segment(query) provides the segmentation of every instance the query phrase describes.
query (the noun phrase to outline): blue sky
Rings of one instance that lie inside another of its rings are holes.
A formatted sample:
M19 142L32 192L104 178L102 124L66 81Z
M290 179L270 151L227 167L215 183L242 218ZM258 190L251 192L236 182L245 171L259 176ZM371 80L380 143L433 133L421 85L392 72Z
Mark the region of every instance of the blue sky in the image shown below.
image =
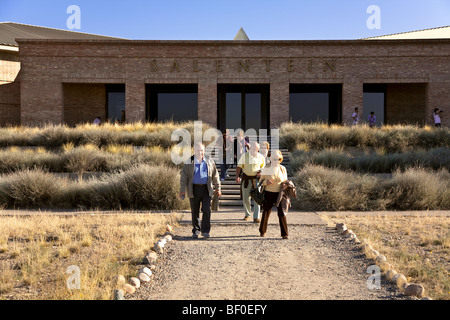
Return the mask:
M107 1L97 0L0 0L0 22L7 21L63 29L67 29L66 22L70 15L66 12L69 5L78 5L81 10L81 29L77 31L131 39L168 40L232 40L241 26L252 40L311 40L334 39L353 39L450 25L450 0L297 0L243 0L239 1L231 0L157 0L111 0ZM369 29L365 23L370 16L366 11L370 5L378 5L381 13L381 29Z

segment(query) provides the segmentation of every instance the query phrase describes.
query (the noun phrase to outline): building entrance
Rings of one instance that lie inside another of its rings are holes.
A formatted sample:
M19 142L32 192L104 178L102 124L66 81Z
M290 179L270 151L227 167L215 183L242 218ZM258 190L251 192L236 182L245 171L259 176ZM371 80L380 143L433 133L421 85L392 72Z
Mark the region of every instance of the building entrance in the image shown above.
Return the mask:
M218 84L218 127L222 132L226 129L236 129L240 128L244 130L254 129L259 133L259 129L267 129L270 127L269 122L269 84Z

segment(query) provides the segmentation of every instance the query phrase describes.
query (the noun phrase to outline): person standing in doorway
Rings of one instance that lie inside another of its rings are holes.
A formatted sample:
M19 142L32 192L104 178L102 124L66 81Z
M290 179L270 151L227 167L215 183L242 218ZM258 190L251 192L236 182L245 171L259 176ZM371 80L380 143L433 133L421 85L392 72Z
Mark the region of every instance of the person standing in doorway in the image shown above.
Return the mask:
M353 115L352 113L353 125L355 125L359 124L359 109L357 108L355 108L354 111Z
M205 147L202 143L198 142L194 144L194 154L191 159L190 163L185 163L181 172L180 183L180 198L184 199L187 194L190 201L193 228L192 231L194 240L201 234L205 238L210 238L211 198L215 192L219 198L221 195L221 189L218 171L213 160L205 157L204 154ZM200 221L200 205L203 216Z
M440 128L441 126L441 122L440 113L442 113L442 111L437 108L435 108L433 114L434 121L435 125L435 127Z
M373 128L376 124L376 117L373 111L371 112L370 113L370 114L368 118L368 123L370 128Z
M241 194L244 206L245 215L244 220L249 220L251 216L251 200L250 191L257 186L258 181L257 180L261 171L265 166L265 161L264 156L259 153L259 144L255 141L251 141L249 152L242 155L238 162L236 170L236 183L241 184ZM254 201L253 216L255 223L260 222L260 206ZM242 180L240 176L242 170Z

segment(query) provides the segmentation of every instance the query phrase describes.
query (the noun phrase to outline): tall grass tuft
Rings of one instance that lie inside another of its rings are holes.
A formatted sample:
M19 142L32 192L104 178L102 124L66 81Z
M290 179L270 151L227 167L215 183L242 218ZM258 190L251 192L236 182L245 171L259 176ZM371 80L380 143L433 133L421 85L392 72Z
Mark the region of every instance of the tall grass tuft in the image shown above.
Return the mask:
M445 169L435 172L421 168L410 168L403 171L399 169L395 171L392 179L384 179L373 176L327 168L321 166L306 164L303 169L296 172L293 179L297 187L297 198L293 202L293 207L302 210L330 211L379 210L450 210L450 173Z
M367 152L355 151L344 151L342 147L336 148L328 148L320 151L306 152L302 149L294 149L290 158L293 173L308 163L325 166L331 168L337 168L343 170L351 170L360 172L375 173L390 173L398 168L405 169L418 166L430 168L436 170L444 168L450 170L450 148L436 148L428 150L413 150L401 153L385 153L384 148L377 148L376 152L365 151Z
M399 169L394 172L392 180L386 183L385 192L385 198L388 202L388 207L392 209L401 210L429 210L450 209L450 175L448 171L444 169L437 172L432 171L421 168L410 168L403 171Z
M334 125L314 124L305 124L288 122L284 123L280 126L280 145L292 150L297 145L302 143L315 150L319 150L340 145L346 147L370 148L383 147L390 153L397 152L402 152L416 148L430 149L431 148L450 147L450 130L431 128L423 128L411 125L389 125L374 129L370 128L366 125L362 125L354 127Z
M57 178L52 174L39 169L19 171L13 174L5 175L0 177L0 207L9 208L50 208L116 210L125 209L154 210L170 210L187 209L188 205L187 201L182 201L178 198L179 190L179 169L163 166L137 165L128 170L113 174L106 174L97 179L69 183L67 179Z
M369 210L372 190L376 188L377 179L366 175L359 175L349 172L345 172L308 164L301 170L296 173L294 177L294 182L297 188L297 198L293 202L293 206L298 209L305 210L336 211L347 210Z
M64 187L64 181L55 177L51 174L47 173L40 169L26 169L4 177L0 178L0 206L11 208L33 208L52 207L61 195L61 192Z

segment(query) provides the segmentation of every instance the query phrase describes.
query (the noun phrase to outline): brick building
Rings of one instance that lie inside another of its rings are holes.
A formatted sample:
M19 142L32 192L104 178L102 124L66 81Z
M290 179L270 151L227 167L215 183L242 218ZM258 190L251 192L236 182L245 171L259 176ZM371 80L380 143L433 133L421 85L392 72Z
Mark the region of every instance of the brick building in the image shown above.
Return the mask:
M273 128L286 121L321 121L327 123L350 123L355 106L359 108L361 119L365 121L370 110L376 112L378 124L414 123L433 124L432 110L437 107L444 111L443 124L448 126L450 82L450 26L413 33L357 40L277 41L251 41L241 29L234 41L167 41L114 39L97 36L82 38L62 36L32 38L24 36L14 38L17 45L0 46L1 78L4 84L0 85L0 125L14 124L33 125L51 122L72 125L83 122L91 122L97 116L119 122L124 110L127 122L198 119L220 128ZM0 23L0 43L2 35Z

